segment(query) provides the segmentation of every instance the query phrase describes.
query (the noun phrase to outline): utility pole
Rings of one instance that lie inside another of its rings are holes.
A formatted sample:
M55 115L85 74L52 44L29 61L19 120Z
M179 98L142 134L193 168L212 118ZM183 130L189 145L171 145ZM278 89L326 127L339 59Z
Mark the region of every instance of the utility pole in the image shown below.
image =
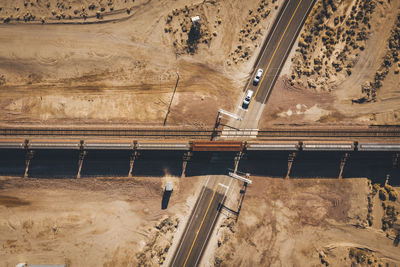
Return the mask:
M177 79L175 87L170 101L166 115L164 121L163 125L165 126L167 121L168 116L170 112L170 110L173 100L178 84L180 78L178 70L176 73L177 75Z

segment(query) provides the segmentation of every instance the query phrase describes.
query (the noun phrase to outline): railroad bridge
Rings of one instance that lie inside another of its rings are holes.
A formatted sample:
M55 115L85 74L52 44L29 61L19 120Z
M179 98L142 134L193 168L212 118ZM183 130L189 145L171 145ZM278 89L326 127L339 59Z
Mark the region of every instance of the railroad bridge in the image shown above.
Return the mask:
M3 155L9 151L18 151L25 157L25 166L24 177L30 177L30 167L36 156L44 151L55 153L63 151L73 151L77 156L76 160L77 170L74 176L81 177L82 168L88 155L101 151L122 151L127 155L129 164L126 175L130 177L135 174L135 163L142 155L150 152L177 153L181 155L181 176L186 177L188 165L196 156L206 153L221 153L231 157L232 169L237 170L242 159L250 155L270 155L278 157L286 157L286 163L284 177L290 178L293 164L304 155L310 155L316 152L326 153L330 152L335 153L331 161L337 161L337 177L342 179L344 169L350 158L354 155L377 153L385 153L390 159L393 169L398 167L400 152L400 128L374 128L357 131L353 129L347 130L289 130L272 130L258 131L257 138L247 138L243 136L239 138L218 138L219 133L208 131L184 130L184 131L160 129L143 131L137 130L97 130L5 129L0 129L0 151L3 151ZM218 140L206 140L206 137L211 137Z

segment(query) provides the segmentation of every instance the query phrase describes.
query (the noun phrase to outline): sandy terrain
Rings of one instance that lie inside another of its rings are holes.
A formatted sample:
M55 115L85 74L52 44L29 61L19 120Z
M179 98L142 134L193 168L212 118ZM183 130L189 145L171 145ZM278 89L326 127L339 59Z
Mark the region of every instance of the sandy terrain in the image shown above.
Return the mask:
M181 180L175 179L174 190L167 209L161 210L162 189L163 179L147 178L126 179L122 178L64 179L36 179L2 178L0 182L0 248L0 266L13 266L20 261L32 264L65 264L69 266L135 266L140 263L155 266L164 260L172 241L173 236L183 223L179 224L191 210L187 200L193 198L200 180L195 178Z
M0 115L0 124L97 124L102 123L159 125L163 123L179 72L180 78L167 123L199 126L210 125L214 123L218 108L231 110L239 97L268 27L283 1L269 0L233 1L144 1L137 0L133 3L113 0L116 9L130 8L132 12L112 22L77 25L65 24L72 19L66 18L56 19L57 24L51 24L54 20L44 2L52 3L50 9L55 8L57 14L63 12L67 15L77 9L86 11L93 16L104 4L109 9L108 1L71 1L64 3L66 7L57 7L57 1L44 1L41 8L33 1L24 0L11 5L9 1L1 1L0 18L12 13L14 18L23 14L27 10L37 17L49 17L44 24L13 20L0 24ZM198 40L195 53L191 54L184 48L190 32L188 27L191 15L199 15L202 21L201 30L204 36ZM108 19L108 14L102 14L102 19L93 18L94 22L101 22ZM92 2L97 6L92 10L88 9ZM24 6L24 2L35 3Z
M394 245L396 232L400 232L400 226L397 222L394 226L397 230L390 229L382 230L382 224L386 211L382 211L382 202L393 207L395 215L399 221L400 201L380 200L378 191L374 190L367 179L347 179L341 180L319 179L298 179L288 180L273 178L253 178L253 183L247 189L239 219L235 223L235 216L225 219L219 231L218 245L213 263L218 266L349 266L353 263L360 263L364 267L369 260L376 266L387 263L391 266L400 266L399 248ZM372 213L374 219L371 226L368 221Z
M132 11L145 2L144 1L112 0L101 0L91 1L83 0L79 1L51 0L42 1L36 0L26 0L8 1L4 0L0 2L0 22L11 24L22 23L37 24L60 23L65 24L101 22L122 19L131 15Z
M274 124L327 124L334 125L399 124L399 96L398 85L400 81L398 61L398 55L400 48L398 41L399 27L398 17L400 13L400 1L377 1L373 0L363 1L347 0L325 1L317 2L300 35L291 53L278 82L269 100L260 124L260 128Z

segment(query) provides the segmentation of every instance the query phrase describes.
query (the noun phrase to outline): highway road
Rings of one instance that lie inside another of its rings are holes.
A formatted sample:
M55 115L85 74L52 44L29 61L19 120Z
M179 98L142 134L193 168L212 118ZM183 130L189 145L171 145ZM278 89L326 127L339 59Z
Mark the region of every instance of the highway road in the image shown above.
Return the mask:
M227 176L219 175L214 175L212 176L208 176L198 199L196 203L176 251L171 261L170 267L190 267L197 266L206 247L208 241L211 235L218 218L220 204L224 203L232 181L232 179Z
M254 73L250 78L245 91L252 90L255 92L247 112L239 108L235 111L244 119L241 121L233 121L229 124L238 129L252 129L257 128L259 119L263 110L264 104L268 98L284 63L315 0L287 0L280 11L260 54L255 66ZM209 176L205 184L184 232L183 236L171 262L171 267L180 266L197 266L203 253L218 217L219 213L219 205L224 202L229 186L228 184L229 178L222 176ZM263 69L264 73L258 85L254 86L252 82L255 74L259 68Z
M316 0L287 0L282 7L273 25L260 53L255 65L254 71L250 77L243 95L242 101L247 91L250 90L254 91L254 95L250 104L246 111L240 108L241 102L239 103L235 113L242 117L242 121L231 120L229 124L234 128L243 129L254 129L258 128L258 122L261 116L265 104L277 79L291 49L311 9ZM261 80L257 86L253 86L253 80L258 69L264 70Z

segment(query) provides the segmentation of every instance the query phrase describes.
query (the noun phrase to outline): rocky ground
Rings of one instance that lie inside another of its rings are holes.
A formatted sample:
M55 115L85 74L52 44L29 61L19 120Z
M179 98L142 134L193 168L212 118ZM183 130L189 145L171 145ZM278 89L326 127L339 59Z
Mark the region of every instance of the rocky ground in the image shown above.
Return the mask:
M389 186L381 187L377 185L372 186L367 179L347 179L343 180L317 179L288 180L272 178L255 178L247 190L244 199L242 210L237 221L235 216L226 217L218 231L218 242L213 264L217 266L325 266L398 266L400 262L398 243L400 239L399 210L400 212L399 189Z

